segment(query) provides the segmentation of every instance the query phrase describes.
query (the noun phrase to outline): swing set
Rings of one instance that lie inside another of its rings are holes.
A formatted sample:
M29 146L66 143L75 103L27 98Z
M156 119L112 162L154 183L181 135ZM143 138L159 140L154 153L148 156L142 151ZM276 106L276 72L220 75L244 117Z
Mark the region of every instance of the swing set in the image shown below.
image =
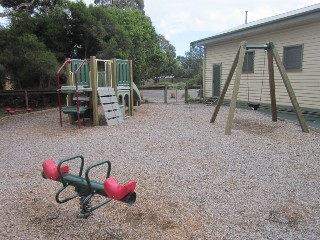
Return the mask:
M273 60L275 60L277 66L290 99L299 122L303 132L309 133L308 127L302 114L302 112L295 95L284 66L276 49L272 42L267 43L263 45L250 45L245 42L241 42L241 43L229 73L223 89L219 98L215 109L213 113L211 118L210 123L214 123L215 121L227 91L234 74L236 71L235 79L232 96L230 104L229 112L227 122L225 129L225 134L230 136L231 132L232 126L240 84L241 77L245 56L246 51L252 49L265 50L268 60L269 83L270 89L271 108L272 116L272 121L277 121L277 112L276 103L275 88L274 73ZM261 101L263 82L262 83L260 98L260 103L250 103L249 84L248 87L248 105L256 110L259 108Z

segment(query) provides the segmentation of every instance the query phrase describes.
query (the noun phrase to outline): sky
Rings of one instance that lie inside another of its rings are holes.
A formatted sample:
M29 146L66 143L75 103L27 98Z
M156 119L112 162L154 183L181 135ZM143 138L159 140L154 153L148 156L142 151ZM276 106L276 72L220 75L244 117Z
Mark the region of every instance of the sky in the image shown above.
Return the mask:
M150 17L153 24L158 34L164 35L176 49L177 55L184 56L186 51L190 51L190 43L194 41L209 37L232 28L236 27L245 23L246 10L248 13L247 21L251 22L291 11L319 3L319 0L270 0L266 1L248 0L226 0L222 1L206 0L144 0L146 15ZM83 0L85 3L90 4L95 0Z
M258 20L287 12L308 6L319 3L319 0L270 0L266 1L248 0L226 0L222 1L206 0L153 0L144 0L146 14L150 17L155 28L158 33L164 35L176 49L177 55L184 56L186 51L189 51L191 42L215 35L219 33L246 23L245 22L246 11L248 11L248 22L252 22Z

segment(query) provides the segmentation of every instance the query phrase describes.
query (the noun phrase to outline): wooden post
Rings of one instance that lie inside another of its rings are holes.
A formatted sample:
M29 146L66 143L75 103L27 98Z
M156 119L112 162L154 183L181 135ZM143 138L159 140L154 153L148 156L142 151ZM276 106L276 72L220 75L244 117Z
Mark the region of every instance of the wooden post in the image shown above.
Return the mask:
M97 81L97 63L96 58L95 56L91 56L90 59L90 76L92 92L91 100L92 102L92 109L93 125L98 127L99 123L98 102Z
M133 106L134 108L133 99L135 98L133 98L134 93L133 88L133 64L132 60L129 60L130 74L130 102L129 115L132 116L133 116Z
M229 111L225 132L226 135L230 135L234 116L234 112L236 107L237 97L239 89L242 71L245 56L245 52L246 50L244 45L247 43L242 42L240 49L239 58L236 72L235 81L233 89L233 94L231 99Z
M72 62L70 58L68 58L65 60L70 60L70 64L68 64L66 65L67 77L67 85L69 86L73 86L74 84L72 76L73 76L72 71L72 67L71 69ZM67 104L68 106L72 106L73 104L73 95L72 93L68 93L67 96ZM75 120L74 116L75 118L74 114L68 114L69 119L69 123L72 124L73 124Z
M188 103L188 83L186 83L185 88L185 103Z
M25 92L25 96L26 108L29 108L28 99L28 94L26 89Z
M275 60L278 67L279 71L284 83L296 114L299 122L302 129L302 131L307 133L309 132L308 127L302 114L300 107L296 98L292 87L286 72L285 68L275 47L273 43L270 43L270 44L272 50L273 56Z
M218 114L220 108L224 99L226 93L231 81L236 68L238 63L239 58L240 50L242 47L242 43L239 48L233 63L226 81L223 89L220 96L219 96L216 107L210 121L210 123L214 123Z
M178 87L176 85L176 102L177 104L178 92Z
M277 121L277 109L276 104L275 89L274 72L273 61L273 57L272 52L269 48L267 52L268 56L268 63L269 81L270 91L271 107L272 117L272 121Z
M202 48L204 49L204 54L203 69L203 78L202 85L200 89L201 91L200 90L201 96L200 94L200 99L202 98L204 102L205 100L205 87L206 71L206 65L207 59L206 48Z
M114 58L111 60L113 61L112 64L113 67L112 72L112 79L111 81L113 89L114 87L115 94L117 97L118 99L117 88L117 60L118 59Z
M113 69L112 66L112 62L108 61L107 64L107 68L108 74L106 84L107 87L110 87L112 83L113 71L112 73Z
M199 94L200 100L203 100L204 98L204 89L203 85L200 85Z
M165 85L164 90L164 103L167 103L167 85Z

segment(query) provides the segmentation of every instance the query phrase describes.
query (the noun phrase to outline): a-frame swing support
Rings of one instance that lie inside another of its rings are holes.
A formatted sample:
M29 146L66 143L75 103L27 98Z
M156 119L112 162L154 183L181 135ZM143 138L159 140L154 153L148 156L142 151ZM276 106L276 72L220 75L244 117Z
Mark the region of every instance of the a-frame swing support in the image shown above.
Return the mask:
M277 121L277 111L276 106L275 87L274 74L273 59L276 63L283 81L297 117L303 132L309 133L308 127L302 114L301 109L296 98L292 87L286 72L285 68L275 47L272 42L267 43L264 45L248 45L247 42L241 42L241 43L235 58L218 101L215 109L212 115L210 122L214 123L215 121L231 81L234 74L236 72L235 80L233 90L225 132L226 136L231 134L232 125L234 117L234 113L236 106L237 98L240 85L241 76L245 55L246 50L251 49L260 49L267 50L268 56L268 69L269 75L270 97L271 101L272 121Z

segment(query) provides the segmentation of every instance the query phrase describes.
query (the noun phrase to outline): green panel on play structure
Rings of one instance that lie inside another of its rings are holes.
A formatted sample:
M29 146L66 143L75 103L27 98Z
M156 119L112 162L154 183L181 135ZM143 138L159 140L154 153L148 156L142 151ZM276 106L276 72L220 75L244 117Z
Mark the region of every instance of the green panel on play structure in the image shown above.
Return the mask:
M90 77L89 75L90 67L88 62L86 62L81 68L78 73L78 85L81 86L90 87ZM71 63L72 72L74 73L81 64L83 61L84 60L72 59L72 65ZM73 76L73 80L75 81L75 76ZM74 83L75 85L75 82Z
M116 62L116 73L117 85L120 86L129 86L130 84L130 65L128 60L121 60L117 59Z

